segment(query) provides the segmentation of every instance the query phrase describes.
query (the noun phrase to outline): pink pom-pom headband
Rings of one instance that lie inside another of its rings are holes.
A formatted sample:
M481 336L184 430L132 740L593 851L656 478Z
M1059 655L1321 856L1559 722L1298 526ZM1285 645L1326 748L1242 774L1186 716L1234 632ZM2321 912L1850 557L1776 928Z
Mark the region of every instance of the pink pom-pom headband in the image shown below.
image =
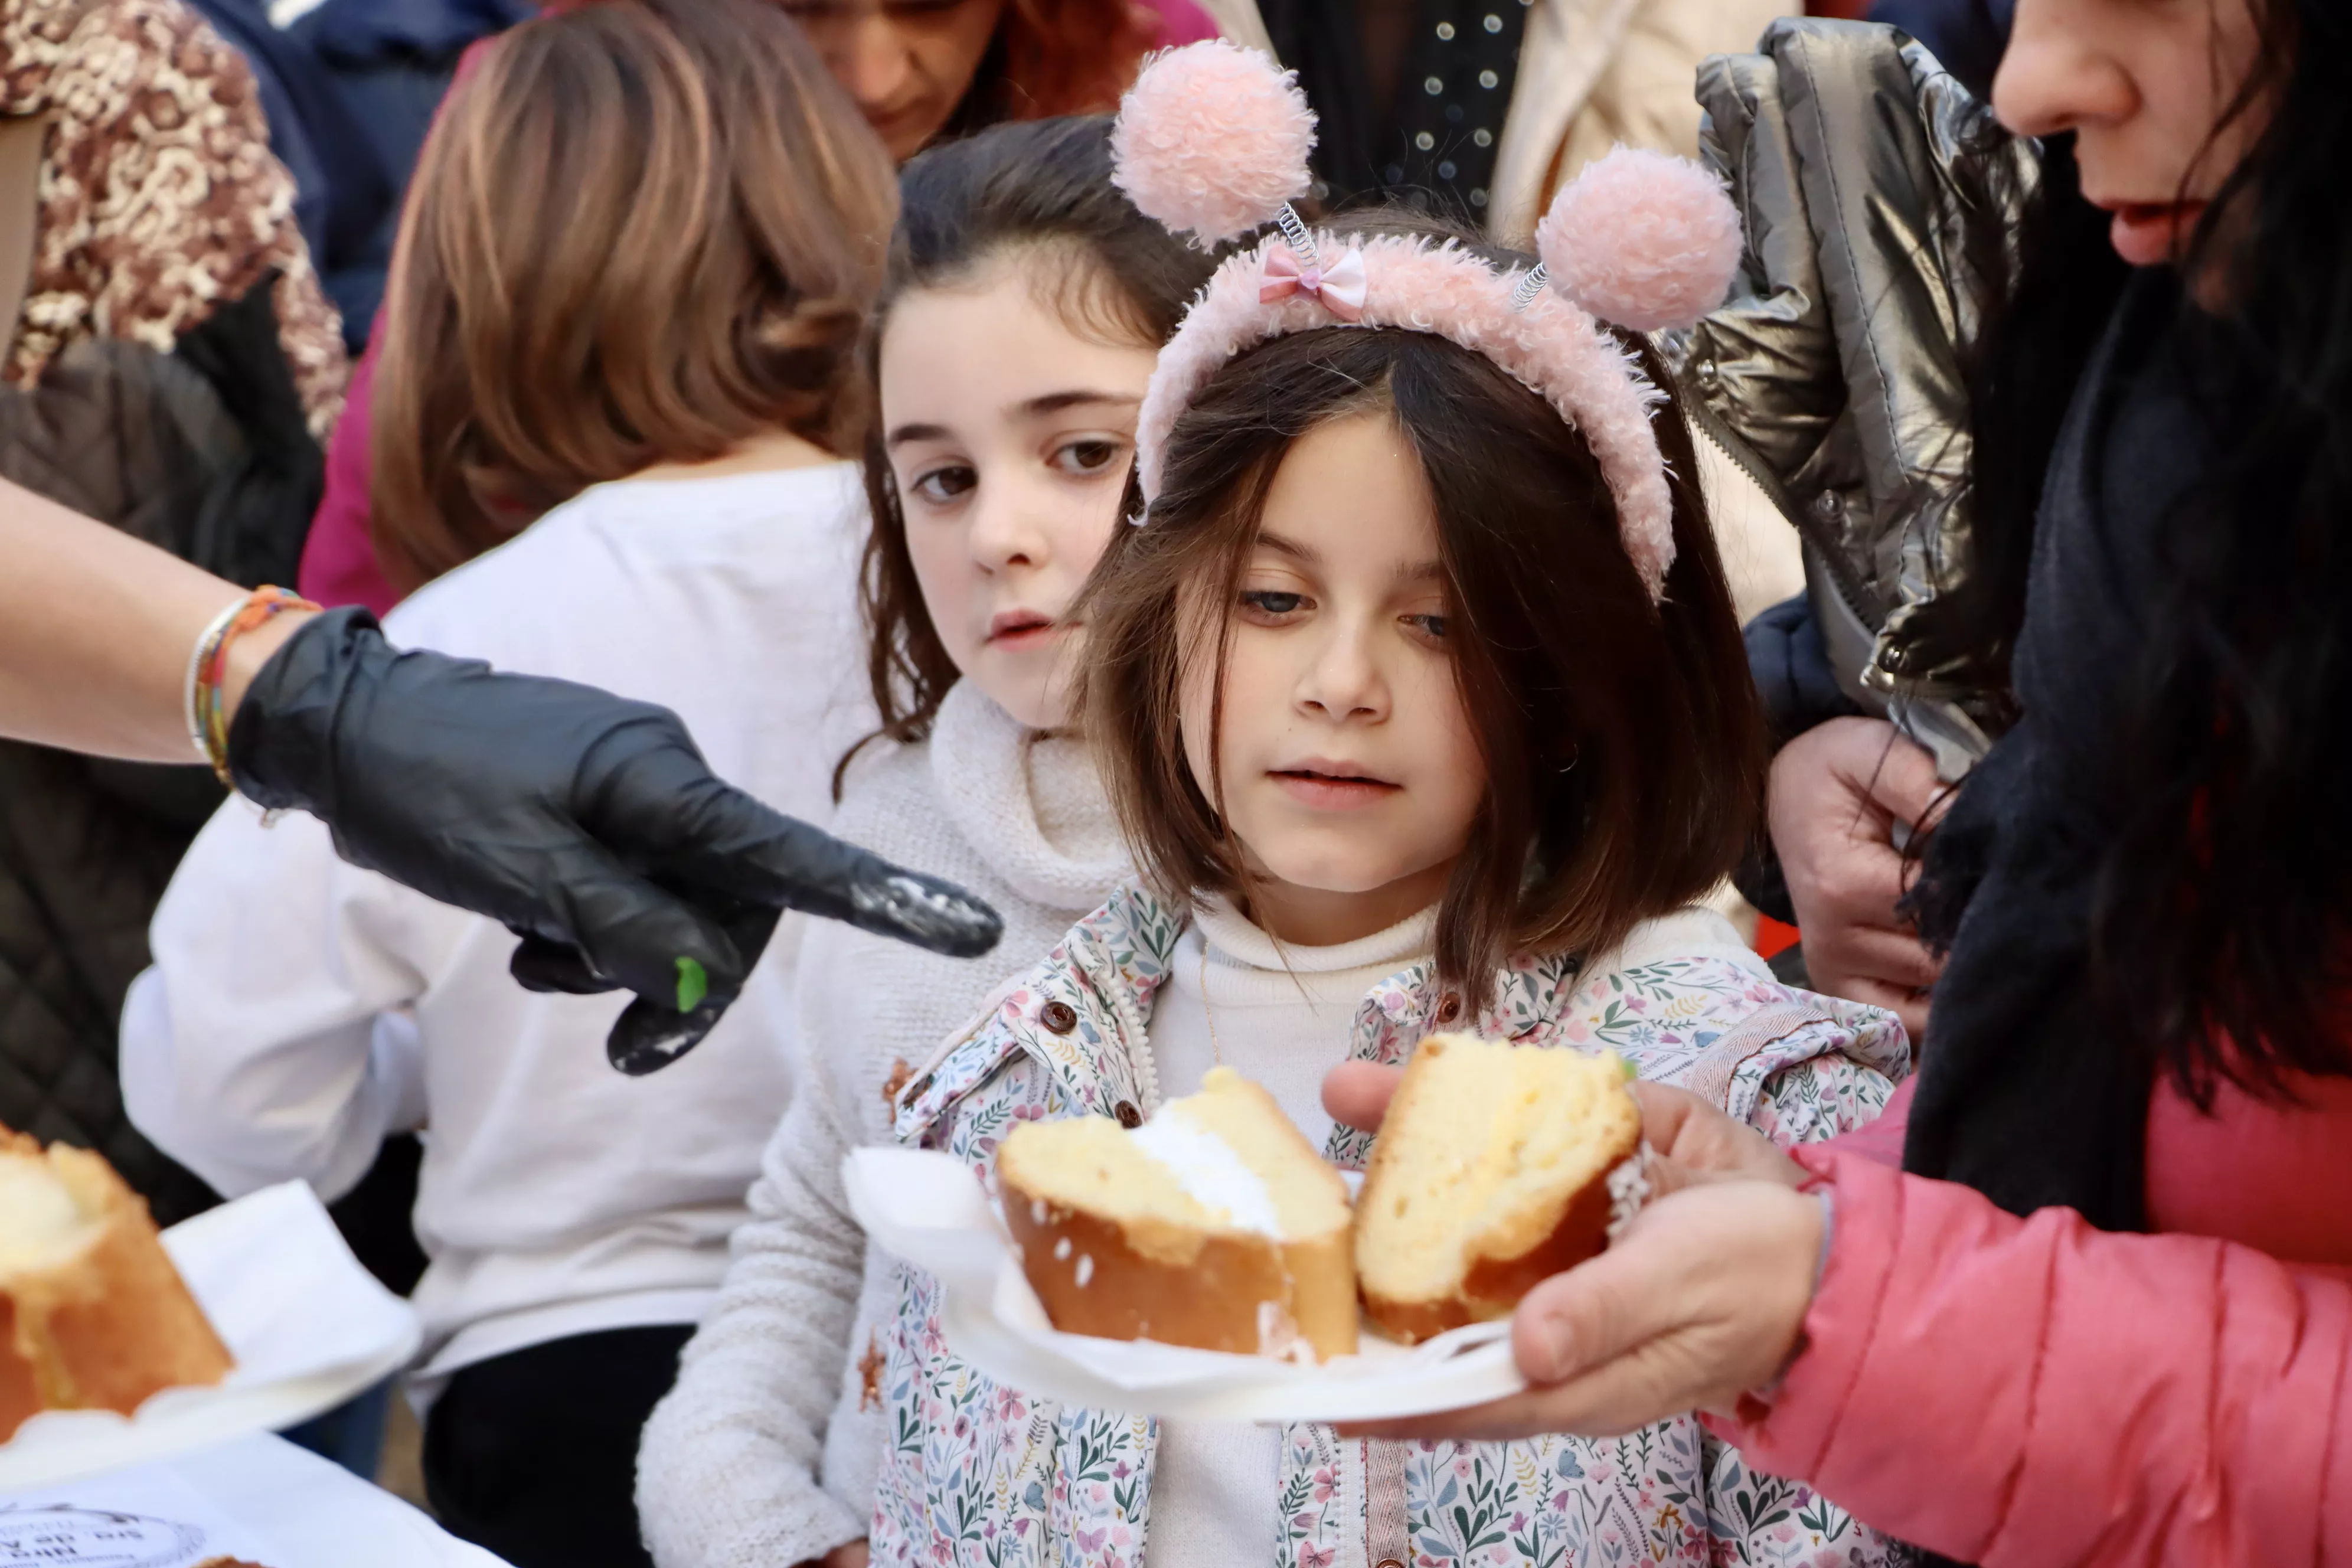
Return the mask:
M1218 40L1165 52L1150 60L1123 102L1112 140L1117 182L1144 214L1206 246L1277 222L1283 233L1223 262L1160 355L1139 417L1139 475L1147 501L1159 493L1168 435L1202 385L1233 356L1276 336L1339 324L1433 332L1486 357L1539 395L1587 441L1617 504L1622 543L1654 603L1675 554L1665 466L1650 418L1661 395L1596 317L1643 331L1687 323L1722 300L1740 257L1739 221L1718 181L1685 159L1621 148L1592 163L1558 196L1538 230L1540 266L1500 274L1457 244L1382 235L1347 243L1307 230L1288 204L1306 191L1315 121L1294 81L1263 55Z
M1545 291L1520 310L1512 298L1523 273L1499 274L1452 242L1434 245L1419 237L1381 236L1363 239L1344 253L1362 269L1361 311L1351 319L1304 291L1265 300L1261 283L1270 259L1287 248L1278 238L1227 258L1160 354L1140 410L1138 429L1139 476L1147 501L1159 493L1168 436L1202 385L1233 356L1276 337L1349 321L1360 326L1433 331L1489 359L1545 398L1587 440L1617 503L1622 540L1654 601L1659 596L1675 553L1671 496L1648 411L1659 396L1622 349L1578 308ZM1326 234L1318 250L1338 248Z

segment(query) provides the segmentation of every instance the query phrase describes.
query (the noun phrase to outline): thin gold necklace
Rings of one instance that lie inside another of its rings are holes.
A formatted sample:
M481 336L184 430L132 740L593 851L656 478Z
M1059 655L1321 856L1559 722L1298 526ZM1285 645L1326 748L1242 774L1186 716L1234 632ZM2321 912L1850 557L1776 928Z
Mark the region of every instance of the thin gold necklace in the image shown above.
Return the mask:
M1213 1050L1213 1061L1217 1067L1222 1067L1222 1056L1207 985L1208 962L1208 952L1205 933L1202 933L1199 974L1199 984Z

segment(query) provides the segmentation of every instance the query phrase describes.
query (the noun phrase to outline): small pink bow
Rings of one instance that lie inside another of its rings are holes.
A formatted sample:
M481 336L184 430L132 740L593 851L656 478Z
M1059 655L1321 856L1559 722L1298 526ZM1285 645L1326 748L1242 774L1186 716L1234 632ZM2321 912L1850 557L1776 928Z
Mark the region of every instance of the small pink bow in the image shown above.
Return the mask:
M1287 247L1276 247L1266 257L1260 289L1261 303L1268 303L1302 292L1317 298L1334 317L1351 322L1360 320L1367 294L1366 272L1360 250L1351 247L1329 268L1302 267L1294 252Z

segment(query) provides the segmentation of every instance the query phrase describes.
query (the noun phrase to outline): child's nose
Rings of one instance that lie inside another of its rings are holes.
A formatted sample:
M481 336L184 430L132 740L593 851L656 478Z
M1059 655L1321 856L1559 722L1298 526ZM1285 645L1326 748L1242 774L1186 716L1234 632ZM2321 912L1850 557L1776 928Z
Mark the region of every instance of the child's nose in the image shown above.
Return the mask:
M1387 687L1372 652L1370 638L1362 629L1340 626L1335 627L1318 643L1301 680L1298 696L1303 706L1335 721L1379 717L1386 711Z
M972 512L968 543L973 561L984 570L998 571L1015 564L1042 566L1050 553L1043 530L1035 526L1032 510L1008 486L999 485L992 490L985 486Z

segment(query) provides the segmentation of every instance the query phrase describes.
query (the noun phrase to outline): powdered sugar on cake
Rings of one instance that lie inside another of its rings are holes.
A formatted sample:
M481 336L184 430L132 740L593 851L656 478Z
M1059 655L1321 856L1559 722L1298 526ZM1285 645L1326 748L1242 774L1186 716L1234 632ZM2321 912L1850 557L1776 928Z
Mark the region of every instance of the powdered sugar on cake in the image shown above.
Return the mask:
M1136 1146L1172 1174L1194 1202L1235 1228L1282 1240L1277 1211L1265 1182L1224 1141L1187 1114L1180 1103L1169 1105L1131 1133Z
M0 1160L0 1269L41 1267L70 1256L90 1235L92 1228L64 1184L52 1174L46 1160L11 1155Z
M1317 1363L1313 1347L1300 1335L1296 1320L1276 1301L1267 1300L1257 1303L1259 1353L1308 1367Z

